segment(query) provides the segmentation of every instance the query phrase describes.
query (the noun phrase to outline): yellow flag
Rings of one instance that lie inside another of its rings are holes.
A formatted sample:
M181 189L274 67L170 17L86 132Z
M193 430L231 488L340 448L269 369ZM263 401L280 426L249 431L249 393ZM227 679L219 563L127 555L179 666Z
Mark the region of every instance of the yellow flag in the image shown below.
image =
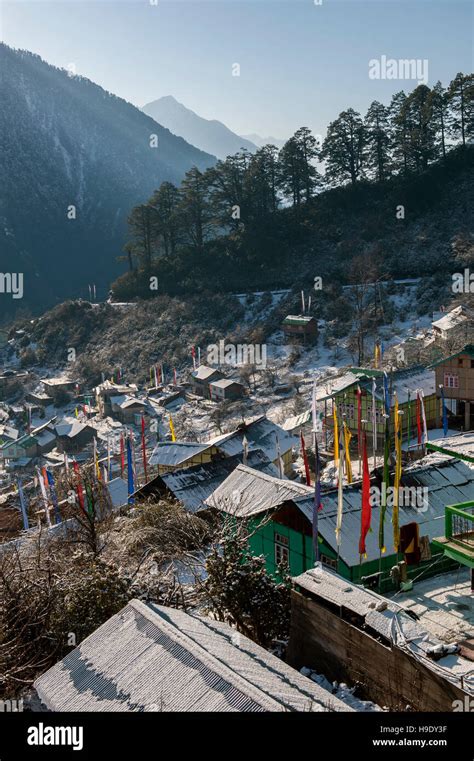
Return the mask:
M339 439L338 426L337 411L335 402L333 402L333 409L334 431L334 460L337 466L339 462Z
M394 550L398 552L400 532L399 525L399 490L402 471L402 447L401 449L402 440L398 399L395 393L394 418L395 446L396 464L394 478L394 494L392 516L393 532Z
M76 406L75 411L75 417L78 418L78 410Z
M375 345L374 354L374 363L376 368L380 367L379 366L380 360L380 346L377 342Z
M348 484L352 483L353 480L352 469L349 446L352 435L345 421L343 423L344 444L345 452L346 473Z
M175 432L173 423L171 415L170 416L169 423L169 427L170 429L172 442L175 442L176 440Z

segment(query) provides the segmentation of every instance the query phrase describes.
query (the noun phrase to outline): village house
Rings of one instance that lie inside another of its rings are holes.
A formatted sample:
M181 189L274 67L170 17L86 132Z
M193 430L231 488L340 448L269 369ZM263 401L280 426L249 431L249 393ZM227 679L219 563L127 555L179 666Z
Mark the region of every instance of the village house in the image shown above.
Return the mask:
M149 466L157 467L159 475L180 469L211 462L218 454L217 448L207 443L181 442L158 442L149 458Z
M264 416L259 416L253 420L239 425L235 431L212 438L208 443L217 447L220 453L227 457L256 449L261 449L265 455L276 467L279 473L288 477L293 477L293 447L298 446L298 438Z
M181 504L190 512L194 513L201 509L205 508L204 502L242 461L242 453L230 457L215 459L209 462L164 473L152 479L135 493L135 498L146 498L152 496L167 496L173 498ZM278 475L278 471L261 450L252 450L247 457L247 463L249 467L273 475Z
M136 385L132 384L131 385L117 384L109 380L106 380L93 389L96 399L97 408L101 417L105 417L112 414L112 407L111 398L130 395L133 396L138 390Z
M432 324L433 331L436 336L446 341L455 333L459 334L460 331L466 330L466 337L471 333L474 326L474 311L464 305L458 305L433 321Z
M361 558L359 551L362 501L361 482L343 488L343 515L339 547L336 540L338 489L323 492L321 498L322 509L318 514L318 551L321 562L352 582L374 584L383 592L403 586L408 589L422 569L425 577L453 568L453 562L437 549L433 543L444 523L446 505L453 501L463 501L470 496L474 499L474 469L464 462L444 455L432 455L404 470L401 483L404 490L399 509L400 541L398 552L394 548L392 517L393 500L388 495L384 526L384 553L379 548L379 532L381 481L379 476L372 479L372 530L366 536L366 556ZM292 575L298 575L314 565L313 532L314 488L273 477L240 464L205 501L206 507L249 522L250 531L249 546L254 555L265 555L267 571L275 575L281 562L287 565Z
M33 685L42 704L50 711L112 711L181 712L278 712L345 711L354 710L330 692L294 669L226 624L197 615L191 615L183 611L133 599L118 613L109 619L55 665L36 680Z
M456 700L462 705L473 700L472 660L464 656L461 649L438 640L416 620L416 615L404 609L403 605L355 585L327 569L319 566L293 578L290 633L287 661L296 668L305 667L326 675L328 679L357 685L360 696L392 711L452 712Z
M141 418L147 407L146 402L129 395L110 396L111 415L115 417L121 422L125 424L137 424Z
M461 427L467 431L474 429L474 344L468 344L461 350L430 365L435 370L435 383L438 400L441 400L441 389L443 389L446 404L450 411L450 425L454 427Z
M286 338L290 339L291 341L302 342L303 344L307 344L315 342L318 332L318 327L316 319L314 317L306 315L288 315L282 322L281 328Z
M37 456L37 440L33 435L25 434L15 440L6 442L3 446L0 447L0 459L8 463L18 462L20 460L29 462L33 458Z
M360 391L362 429L366 432L371 447L373 438L372 384L375 379L376 425L377 454L383 452L385 436L384 375L382 371L360 368L355 368L343 375L330 380L317 390L317 402L324 403L324 418L326 422L326 430L333 429L333 405L336 405L339 427L345 421L353 437L352 445L357 446L358 428L358 395ZM397 370L388 374L388 385L391 404L389 427L390 441L394 443L394 402L396 393L398 401L403 444L408 448L414 449L417 445L416 402L417 391L422 390L427 429L436 427L439 419L439 402L436 395L434 371L419 366L408 369Z
M261 450L267 459L277 467L279 473L286 476L293 475L292 468L292 448L298 444L298 439L269 420L264 416L260 416L252 421L240 424L236 430L228 433L219 435L203 443L193 442L159 442L154 449L149 459L150 465L157 467L160 474L175 470L211 462L216 459L249 453L253 450Z
M68 418L66 417L56 423L54 430L58 440L58 448L61 452L65 452L69 454L78 453L86 446L92 442L95 434L95 429L91 426L83 423L72 417Z
M46 394L53 398L56 392L61 391L67 392L71 394L73 393L77 382L69 378L60 376L56 378L49 378L41 379L41 384Z
M218 370L201 364L197 369L192 372L190 378L191 389L193 394L207 398L210 398L210 392L209 387L210 383L223 379L225 376Z
M45 392L37 391L32 392L28 392L25 397L26 401L31 402L41 408L47 407L53 403L53 397Z
M221 378L221 379L214 381L209 384L209 388L210 400L218 402L228 400L235 400L242 397L244 394L244 386L240 383L234 380L226 378Z

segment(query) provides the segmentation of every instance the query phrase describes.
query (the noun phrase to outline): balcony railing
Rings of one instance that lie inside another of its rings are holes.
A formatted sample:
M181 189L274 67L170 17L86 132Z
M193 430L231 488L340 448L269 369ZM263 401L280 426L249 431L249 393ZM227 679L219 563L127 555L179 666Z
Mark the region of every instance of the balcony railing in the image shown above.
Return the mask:
M445 535L447 539L470 548L474 548L474 501L462 503L456 505L446 506L445 513Z

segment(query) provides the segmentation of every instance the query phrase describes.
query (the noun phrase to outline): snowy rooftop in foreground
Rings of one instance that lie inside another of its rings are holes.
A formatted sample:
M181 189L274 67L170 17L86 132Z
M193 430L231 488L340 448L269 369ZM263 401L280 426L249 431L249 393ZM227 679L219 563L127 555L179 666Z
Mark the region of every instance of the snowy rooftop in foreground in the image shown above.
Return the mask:
M401 600L385 598L375 592L351 583L337 574L318 565L293 579L296 585L315 595L337 606L343 606L361 616L369 627L391 641L395 645L411 652L413 656L447 680L460 686L462 681L465 691L474 694L474 675L473 662L455 652L445 654L435 662L428 654L432 648L442 644L425 626L423 622L416 622L406 611Z
M41 700L50 710L83 711L98 710L121 711L205 711L222 712L351 711L350 706L225 624L170 608L131 600L125 608L107 621L60 661L36 680L35 686Z
M474 597L471 592L470 585L469 570L464 568L424 580L417 581L413 590L391 596L393 600L403 605L405 609L413 610L420 618L422 625L435 636L446 642L457 642L465 638L474 637Z

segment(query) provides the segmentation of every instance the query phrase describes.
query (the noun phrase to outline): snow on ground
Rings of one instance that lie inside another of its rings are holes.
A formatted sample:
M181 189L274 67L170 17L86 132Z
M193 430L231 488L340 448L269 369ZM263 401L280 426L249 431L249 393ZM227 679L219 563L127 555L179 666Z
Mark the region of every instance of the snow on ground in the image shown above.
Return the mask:
M459 570L437 576L421 581L415 582L414 587L411 591L387 596L391 597L406 608L420 616L422 625L442 641L450 643L474 636L474 597L470 589L470 574L468 568L460 568Z
M355 687L350 688L344 683L333 682L332 685L325 676L317 673L309 668L304 667L300 669L300 673L309 678L334 695L356 711L361 712L379 712L384 710L376 704L370 701L365 701L360 699L354 695Z

